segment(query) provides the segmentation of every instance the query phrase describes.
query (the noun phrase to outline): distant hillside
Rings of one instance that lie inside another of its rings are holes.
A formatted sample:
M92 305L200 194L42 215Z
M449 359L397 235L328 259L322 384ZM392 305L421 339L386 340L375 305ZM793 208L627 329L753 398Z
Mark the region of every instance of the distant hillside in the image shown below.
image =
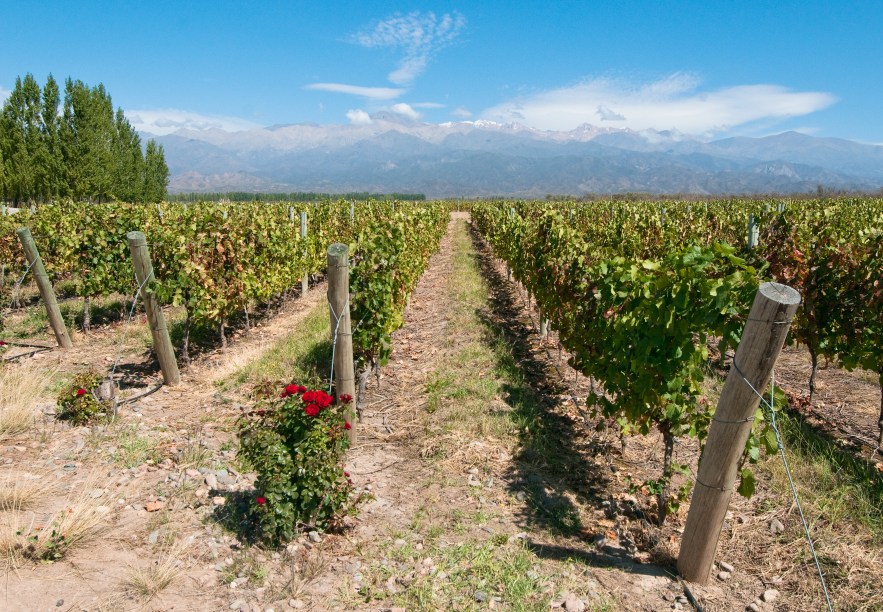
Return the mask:
M431 197L460 197L502 195L539 198L549 194L622 193L626 192L719 194L815 192L817 188L874 191L883 187L883 147L830 138L818 138L792 132L761 138L731 138L708 142L669 132L619 130L585 125L569 132L538 131L516 124L505 125L484 121L448 123L439 125L419 123L388 113L379 113L366 125L331 125L295 124L238 132L182 130L156 139L163 145L171 174L170 191L345 192L419 192Z

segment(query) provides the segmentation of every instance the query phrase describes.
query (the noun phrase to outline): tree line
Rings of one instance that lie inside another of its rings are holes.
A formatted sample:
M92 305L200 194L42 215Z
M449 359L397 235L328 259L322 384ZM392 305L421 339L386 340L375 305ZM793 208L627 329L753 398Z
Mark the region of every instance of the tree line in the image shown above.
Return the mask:
M42 89L31 74L16 79L15 87L0 111L0 197L16 205L27 202L43 202L58 198L95 201L159 202L165 198L169 177L163 147L150 139L143 150L141 139L119 108L114 112L110 95L102 84L90 87L81 81L68 78L65 82L63 97L58 84L50 73Z

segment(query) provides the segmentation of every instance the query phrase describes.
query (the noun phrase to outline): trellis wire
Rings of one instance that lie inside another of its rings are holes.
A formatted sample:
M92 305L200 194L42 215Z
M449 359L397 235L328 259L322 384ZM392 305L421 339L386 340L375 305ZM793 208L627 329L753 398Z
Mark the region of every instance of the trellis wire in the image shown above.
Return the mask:
M793 479L776 419L774 402L775 382L775 371L773 370L771 382L769 403L764 398L744 375L734 359L733 364L736 371L742 379L759 398L762 404L769 410L771 426L775 435L778 449L782 459L794 502L798 510L807 542L817 570L826 601L827 607L830 612L834 610L821 565L817 555L808 524L804 514L795 483Z

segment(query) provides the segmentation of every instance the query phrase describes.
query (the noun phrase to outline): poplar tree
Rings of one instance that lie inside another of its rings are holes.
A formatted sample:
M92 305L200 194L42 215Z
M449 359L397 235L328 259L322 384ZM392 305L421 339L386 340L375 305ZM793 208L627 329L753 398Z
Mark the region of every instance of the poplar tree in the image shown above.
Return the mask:
M164 150L162 145L158 145L152 138L147 144L145 158L145 178L144 185L143 200L147 202L161 202L166 196L167 188L169 180L169 173L164 156Z
M159 201L165 198L169 175L162 147L151 141L147 143L147 154L143 153L141 139L119 108L114 112L110 95L102 84L91 88L81 81L68 78L65 82L63 106L58 84L50 74L42 91L32 75L16 79L15 88L0 110L0 196L17 203L66 196L82 200L103 201L113 198L125 201Z

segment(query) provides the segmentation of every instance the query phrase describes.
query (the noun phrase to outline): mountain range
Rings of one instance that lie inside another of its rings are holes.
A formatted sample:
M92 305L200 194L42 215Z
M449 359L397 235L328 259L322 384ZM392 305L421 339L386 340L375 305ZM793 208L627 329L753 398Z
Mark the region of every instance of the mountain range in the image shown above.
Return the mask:
M584 125L566 132L536 130L519 124L503 124L481 120L434 124L422 123L394 113L380 112L364 124L338 125L290 124L235 132L183 129L155 139L163 145L170 172L170 192L204 191L425 193L429 198L498 196L521 197L544 197L548 194L611 194L628 192L718 194L800 193L819 190L877 191L883 188L883 146L792 132L758 138L736 137L708 141L671 131L637 131Z

